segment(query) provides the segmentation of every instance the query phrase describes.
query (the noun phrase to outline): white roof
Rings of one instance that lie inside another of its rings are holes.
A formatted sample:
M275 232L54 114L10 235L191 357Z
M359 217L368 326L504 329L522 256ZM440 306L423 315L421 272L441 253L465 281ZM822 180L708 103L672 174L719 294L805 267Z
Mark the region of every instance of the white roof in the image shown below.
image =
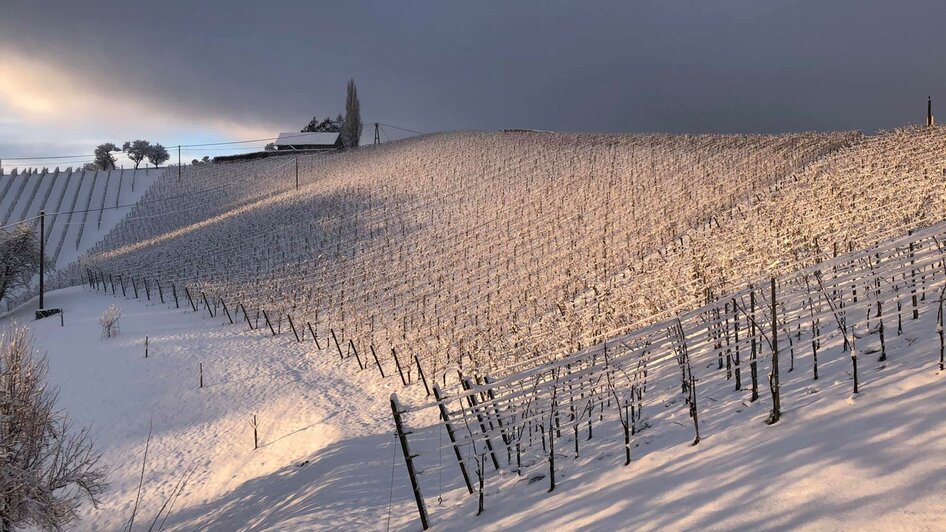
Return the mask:
M318 132L301 133L299 132L287 132L285 133L280 133L275 143L278 146L307 145L334 145L339 137L340 133Z

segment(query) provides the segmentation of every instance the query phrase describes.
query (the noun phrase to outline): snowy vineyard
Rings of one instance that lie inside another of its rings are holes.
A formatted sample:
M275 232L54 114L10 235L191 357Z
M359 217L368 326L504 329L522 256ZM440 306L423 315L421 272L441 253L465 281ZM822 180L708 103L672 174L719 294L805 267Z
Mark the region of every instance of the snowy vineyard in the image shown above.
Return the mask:
M816 393L819 378L846 380L855 398L864 379L888 363L888 344L903 335L907 324L916 323L906 341L912 345L920 336L935 337L939 352L909 351L922 365L944 369L944 292L946 288L946 227L945 223L856 252L849 253L776 279L761 279L743 290L713 298L711 302L695 310L665 312L661 321L561 358L538 365L526 360L500 370L499 377L458 373L431 386L431 402L404 406L392 395L392 411L425 529L430 519L426 502L436 492L442 499L445 483L451 495L478 494L482 512L485 470L529 477L529 484L542 480L549 491L555 490L556 468L579 458L585 445L611 446L622 451L625 466L632 462L639 433L677 430L674 437L682 443L681 425L672 414L679 409L688 417L691 443L698 446L701 436L728 429L733 413L758 400L769 410L767 423L778 422L782 396ZM424 426L433 411L441 423Z
M347 153L289 156L236 164L199 165L165 172L89 253L57 274L60 286L82 283L116 296L156 302L289 343L399 393L413 404L391 403L400 461L406 461L418 500L465 505L463 493L496 494L498 478L523 476L532 488L546 490L594 457L620 453L622 463L635 460L635 448L655 442L691 443L734 427L735 413L764 408L771 421L829 382L871 387L870 375L898 358L939 357L903 346L941 337L946 206L946 129L906 128L867 137L852 132L769 136L582 135L522 132L438 134Z
M31 169L21 172L15 169L10 173L0 175L0 226L8 229L22 222L38 228L40 211L46 212L44 236L48 255L54 265L64 267L78 259L116 225L165 169L92 171L67 169L43 170ZM23 299L19 298L8 302L8 309Z
M319 338L332 338L342 352L376 357L388 368L413 362L430 380L466 367L486 370L542 352L551 355L569 353L601 332L649 317L653 309L636 304L643 283L664 284L676 241L686 244L733 218L825 155L861 141L860 134L845 133L760 136L583 135L517 133L459 133L428 136L343 155L300 156L238 164L188 168L182 179L168 173L147 193L145 201L74 269L64 272L62 282L73 283L90 275L149 285L162 292L188 293L257 326L279 328L310 326Z

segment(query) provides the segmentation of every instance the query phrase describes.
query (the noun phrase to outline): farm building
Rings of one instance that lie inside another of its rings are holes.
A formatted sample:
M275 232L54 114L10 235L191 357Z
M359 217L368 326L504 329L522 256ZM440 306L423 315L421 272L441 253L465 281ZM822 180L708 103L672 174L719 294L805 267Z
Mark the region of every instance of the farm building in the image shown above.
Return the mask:
M342 147L340 133L334 132L313 132L307 133L289 132L287 133L280 133L275 143L276 150L324 150L337 149Z

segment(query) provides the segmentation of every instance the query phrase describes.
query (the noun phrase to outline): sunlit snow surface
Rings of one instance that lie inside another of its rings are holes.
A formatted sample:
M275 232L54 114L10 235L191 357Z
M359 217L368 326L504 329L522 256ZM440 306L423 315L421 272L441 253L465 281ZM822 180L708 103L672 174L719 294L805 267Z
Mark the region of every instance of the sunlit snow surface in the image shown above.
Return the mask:
M407 401L422 402L423 390L417 385L405 390L348 360L341 365L334 350L317 350L311 340L299 344L286 329L278 337L200 313L73 288L48 295L49 305L66 309L64 328L55 317L30 324L39 350L48 354L51 382L61 387L60 403L78 425L90 424L113 482L99 511L86 506L78 529L121 529L133 507L149 420L155 423L137 522L147 527L188 465L197 471L176 503L166 526L171 529L384 529L391 495L391 528L420 529L400 450L395 451L387 396L394 390ZM812 384L808 357L798 357L795 372L783 373L783 420L771 428L762 422L771 403L764 387L759 402L745 407L748 392L706 392L699 400L724 413L702 427L703 442L691 448L692 430L683 404L670 396L655 414L674 420L636 436L632 465L624 467L620 432L614 421L597 426L592 441L581 440L581 457L573 462L569 440L559 441L558 488L548 495L546 478L529 485L528 477L546 473L547 465L539 462L524 477L487 471L486 513L476 518L476 501L460 486L453 454L434 450L442 441L435 419L420 419L411 439L425 472L425 494L435 528L446 530L476 528L589 528L597 530L691 528L933 529L942 525L946 479L946 389L934 363L939 351L931 312L906 322L903 335L888 338L889 360L883 367L865 355L860 368L861 393L852 399L849 358L840 354L836 340L822 355L821 380ZM96 318L112 302L124 308L119 338L102 340ZM261 448L252 450L251 415L259 415ZM205 387L198 390L197 363L204 364ZM443 482L443 504L438 504L438 475ZM144 358L144 336L149 335L149 358ZM29 320L29 308L13 317Z

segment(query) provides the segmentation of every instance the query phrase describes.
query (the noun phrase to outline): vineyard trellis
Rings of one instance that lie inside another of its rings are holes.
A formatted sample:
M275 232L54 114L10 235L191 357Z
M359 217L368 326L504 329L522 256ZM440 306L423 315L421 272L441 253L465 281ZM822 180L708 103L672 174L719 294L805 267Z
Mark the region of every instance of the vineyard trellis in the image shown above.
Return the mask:
M794 371L801 352L809 347L815 381L830 339L840 338L849 354L867 353L853 336L878 335L883 357L884 313L896 308L899 334L904 319L916 319L941 277L940 226L873 245L944 218L942 128L900 130L865 139L849 134L778 136L623 136L450 134L412 140L363 153L324 155L195 168L181 184L167 175L81 263L60 275L64 285L81 276L100 291L144 287L143 298L169 291L178 307L228 320L277 336L285 319L300 343L309 335L315 345L388 379L396 370L403 386L418 386L435 402L403 409L403 416L445 405L439 417L452 419L457 454L467 449L465 478L515 463L517 472L547 464L552 489L562 432L578 457L582 428L590 437L607 412L617 412L629 464L632 438L648 424L645 408L668 383L678 388L697 443L707 428L705 393L718 385L750 393L751 401L779 401L779 373L770 371L773 353ZM909 274L897 279L892 271L909 263ZM774 403L769 421L778 422L780 410Z
M884 306L897 309L897 335L902 333L904 319L912 321L935 309L935 334L939 336L940 351L929 360L943 369L945 345L942 323L946 285L946 222L855 252L844 254L785 276L752 282L740 291L712 298L703 306L683 312L667 310L659 321L560 358L513 364L498 379L472 368L431 385L431 401L405 406L392 397L392 405L410 474L425 529L430 519L424 497L423 474L451 469L442 463L433 469L414 465L420 454L410 452L411 436L443 428L449 441L433 451L453 455L467 492L482 494L485 465L519 474L547 467L550 491L555 489L555 460L569 457L555 442L574 445L573 459L579 458L582 426L591 440L594 424L616 419L622 432L616 440L623 445L626 466L632 462L633 436L652 425L643 411L656 409L653 400L677 388L694 429L693 445L700 444L700 418L714 412L709 404L698 402L697 388L751 394L747 400L771 403L770 423L778 422L779 384L771 379L777 373L778 335L785 337L791 360L801 359L804 344L808 346L813 381L818 381L818 354L826 364L824 346L838 340L841 353L848 352L854 364L853 393L857 393L857 341L864 343L875 335L879 349L859 351L864 354L880 354L878 362L886 361L884 319L895 319L882 313ZM296 341L306 341L305 329L318 349L337 353L341 362L354 357L362 370L370 367L359 360L352 341L345 352L331 327L322 335L323 343L309 321ZM185 285L186 309L223 318L216 309L229 309L224 299L202 293L194 298ZM746 351L752 372L768 369L769 401L754 378L746 391L737 377ZM403 386L427 386L419 362L417 379L409 378L413 366L401 364L393 354ZM114 280L90 269L87 273L90 287L117 295ZM265 310L259 309L253 321L242 302L236 304L251 329L258 328L261 315L273 335L278 334ZM433 427L410 427L410 418L435 409L440 423ZM375 354L374 363L383 379L387 376ZM146 280L132 278L133 286L146 285ZM476 473L480 488L475 488L471 471Z
M759 362L768 368L772 396L769 423L778 423L779 369L777 335L785 335L791 356L800 356L802 337L809 342L813 362L821 344L836 337L853 360L852 393L858 394L857 354L880 354L876 361L885 362L883 305L904 309L910 321L929 311L936 315L936 328L928 333L939 336L939 354L915 353L910 356L930 356L930 364L942 367L944 344L942 323L946 276L946 222L860 251L849 253L779 278L762 282L693 309L548 363L493 379L461 376L443 391L437 386L435 401L400 407L402 417L436 408L441 425L450 436L450 447L471 494L463 450L470 448L474 456L485 447L496 468L522 474L522 454L530 455L531 464L549 468L550 492L555 486L555 465L554 440L573 444L578 459L580 425L586 424L590 440L595 408L600 412L599 422L615 412L624 437L614 439L626 449L626 465L631 464L631 438L642 419L647 398L678 387L694 424L694 446L700 442L699 416L713 410L711 404L697 404L696 386L739 393L740 387L731 388L735 373L717 364L719 356L732 357L730 370L740 368L733 352L760 344ZM874 350L857 350L857 342L865 343L873 336L881 346ZM506 463L500 464L492 444L499 443L506 451ZM767 304L766 312L753 313L752 302L757 298ZM402 426L399 419L398 431L422 432L431 428ZM733 322L752 332L737 336ZM764 400L753 388L750 400ZM412 481L420 483L423 477L412 472ZM817 380L816 365L811 380Z
M503 363L498 358L525 358L551 340L560 354L575 349L590 328L582 327L564 341L561 326L575 328L590 305L612 321L628 321L601 307L601 300L635 275L624 267L637 261L654 271L652 256L689 227L708 230L705 211L735 210L746 195L767 193L794 170L860 138L847 133L773 136L594 136L511 134L433 136L377 148L366 154L299 156L301 189L295 187L295 162L262 161L233 168L221 165L192 169L192 184L164 182L150 193L157 197L224 178L235 186L206 198L194 198L164 207L176 217L152 213L154 224L143 223L144 208L108 236L80 266L175 283L244 303L253 310L332 327L342 345L352 342L360 354L374 346L382 363L396 363L388 346L410 354L413 369L430 382L464 366ZM380 185L374 176L409 172L417 159L430 176ZM433 174L458 166L479 177L445 181ZM620 204L654 201L667 205L657 212L618 209ZM565 201L576 196L605 199L570 209ZM482 160L466 156L497 145L504 149ZM681 214L668 224L664 215L675 200ZM552 178L541 173L548 166L573 169ZM611 176L588 187L587 173ZM738 175L739 193L722 184ZM176 261L161 260L172 248ZM75 279L82 270L67 272L65 277ZM443 160L426 163L433 152Z

